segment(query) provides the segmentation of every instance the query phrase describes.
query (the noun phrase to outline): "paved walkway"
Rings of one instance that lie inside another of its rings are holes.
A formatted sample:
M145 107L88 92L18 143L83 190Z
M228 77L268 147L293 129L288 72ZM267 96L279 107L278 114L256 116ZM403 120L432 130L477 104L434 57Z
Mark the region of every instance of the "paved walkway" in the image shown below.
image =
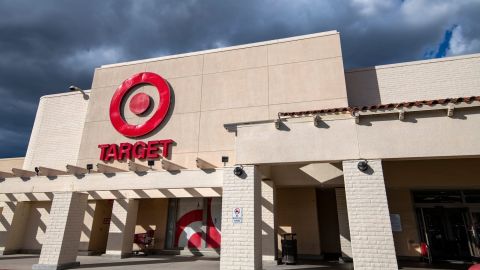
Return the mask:
M82 264L74 269L106 269L125 270L135 268L145 270L156 269L189 270L193 269L196 270L219 269L219 259L200 257L174 256L146 256L133 257L125 259L117 259L109 257L91 256L79 256L78 259ZM304 262L300 265L278 265L264 261L264 270L292 270L296 269L307 270L348 270L353 269L353 264L340 264L336 262L321 262L316 261L312 262ZM38 255L26 255L19 254L15 255L0 256L0 270L31 270L32 265L38 263ZM447 269L468 269L467 265L456 264L438 265L433 268L426 264L418 263L401 263L400 269L404 270Z

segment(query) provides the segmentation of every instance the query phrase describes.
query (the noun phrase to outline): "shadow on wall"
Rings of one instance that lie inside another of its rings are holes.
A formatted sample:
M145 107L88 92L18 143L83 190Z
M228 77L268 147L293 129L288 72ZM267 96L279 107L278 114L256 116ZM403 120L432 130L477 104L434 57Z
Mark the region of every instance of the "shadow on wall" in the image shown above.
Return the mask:
M31 202L31 206L26 228L25 228L23 244L22 245L22 252L30 253L35 252L39 252L41 249L45 235L47 225L50 215L51 202L47 201L43 201L41 202Z
M349 71L345 72L345 76L347 91L348 102L349 106L357 106L376 105L381 104L381 99L379 85L378 83L377 70L374 68L370 69L366 69L353 71Z

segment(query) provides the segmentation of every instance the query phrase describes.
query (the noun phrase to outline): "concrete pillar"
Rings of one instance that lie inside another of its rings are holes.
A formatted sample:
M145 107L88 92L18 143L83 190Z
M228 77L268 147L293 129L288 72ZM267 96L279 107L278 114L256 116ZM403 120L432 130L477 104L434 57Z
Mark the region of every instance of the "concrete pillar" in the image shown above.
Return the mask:
M345 188L335 188L336 200L338 218L340 243L342 256L341 258L345 261L352 261L352 252L350 234L349 222L348 217L347 204L345 194Z
M364 270L362 269L375 270L398 269L391 225L385 187L381 160L368 160L368 170L362 172L357 168L358 160L343 161L343 167L348 215L351 239L351 243L354 266L356 270Z
M275 188L273 180L262 180L261 183L262 224L262 259L268 261L272 261L276 259L277 244L276 237L277 234L275 216Z
M80 240L80 235L85 211L87 204L88 194L67 192L55 192L50 212L50 218L40 256L38 264L33 265L31 269L63 269L78 265L80 264L76 261Z
M91 238L94 219L97 203L97 201L89 201L87 205L83 222L83 229L81 232L81 236L80 240L79 251L81 255L92 255L89 251L89 246Z
M262 243L261 220L261 180L256 168L253 166L243 166L244 173L240 176L234 175L233 168L225 168L223 183L222 208L222 232L220 270L231 269L262 269ZM233 218L235 209L239 209L241 213L240 217L236 219Z
M139 201L130 199L116 199L113 205L108 237L106 255L108 255L123 258L131 256L132 252L133 242L137 217Z
M13 254L17 253L22 247L23 235L28 218L30 207L30 202L0 202L0 255L4 255Z

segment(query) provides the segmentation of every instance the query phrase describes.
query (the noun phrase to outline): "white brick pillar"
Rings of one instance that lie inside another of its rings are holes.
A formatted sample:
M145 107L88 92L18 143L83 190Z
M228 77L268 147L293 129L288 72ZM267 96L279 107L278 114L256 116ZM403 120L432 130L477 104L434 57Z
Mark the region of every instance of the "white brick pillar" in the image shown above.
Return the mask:
M276 233L277 235L275 216L275 186L273 180L261 180L261 195L262 217L262 256L263 260L268 260L272 261L276 259L276 252L277 248Z
M108 237L106 255L123 258L131 256L132 252L133 242L137 217L139 201L131 199L116 199L113 205Z
M256 269L262 269L262 259L261 204L261 181L260 176L255 166L246 166L242 169L246 172L239 177L233 174L233 168L225 168L224 173L222 203L222 232L220 270L233 269ZM242 218L235 220L233 218L233 212L235 208L239 208L242 213Z
M388 204L386 194L381 160L368 160L368 168L364 173L357 168L358 160L343 161L343 167L348 215L351 239L352 252L355 270L375 270L398 269L394 244L389 214Z
M344 188L335 188L336 200L338 219L340 244L341 248L342 258L345 261L352 261L352 253L350 233L347 206L346 197Z
M80 264L76 261L80 240L81 228L83 224L84 215L87 204L88 194L67 192L55 192L50 212L50 217L45 236L38 264L33 265L31 269L63 269L78 265Z
M23 239L23 235L28 218L30 206L30 202L0 202L0 255L4 255L17 253L21 246Z

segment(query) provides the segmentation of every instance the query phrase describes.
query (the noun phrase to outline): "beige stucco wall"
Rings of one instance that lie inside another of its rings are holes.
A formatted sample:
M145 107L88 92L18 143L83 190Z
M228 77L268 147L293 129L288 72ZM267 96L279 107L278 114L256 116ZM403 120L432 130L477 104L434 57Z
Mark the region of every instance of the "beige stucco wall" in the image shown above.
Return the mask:
M319 230L321 246L321 251L324 253L336 253L341 254L341 249L340 245L338 215L337 209L335 189L331 188L326 189L316 189L317 197L317 205L319 225Z
M236 144L237 162L247 164L302 162L327 162L362 158L375 159L438 158L480 156L480 143L478 136L480 129L480 107L456 109L453 117L447 117L445 108L435 111L407 112L403 121L398 120L398 114L394 113L379 115L360 116L360 122L356 124L354 118L347 114L331 120L326 115L324 122L326 127L315 127L313 121L313 117L291 118L283 123L287 128L280 130L276 129L273 123L238 126Z
M24 159L23 157L19 157L17 158L8 158L0 159L0 171L11 173L12 172L11 169L14 168L23 168Z
M395 247L397 256L420 256L419 242L419 236L413 203L411 196L411 190L407 189L387 189L387 195L390 214L396 214L400 215L402 230L401 232L393 232Z
M222 166L221 156L226 155L230 157L229 165L235 164L235 136L224 129L223 124L234 122L262 120L276 117L278 111L303 110L318 107L347 106L347 101L339 34L335 31L314 35L189 54L107 66L96 69L92 85L92 89L79 156L78 164L96 163L99 157L98 144L128 142L138 141L135 139L129 139L118 133L111 124L109 118L109 108L112 95L121 82L135 74L143 71L154 72L164 77L172 87L175 101L169 119L158 129L141 139L147 140L171 138L176 141L172 154L172 160L187 168L195 168L195 158L200 157L211 163ZM138 117L126 111L125 116L130 123L143 122L147 117ZM145 86L137 90L155 96L153 87Z
M46 229L49 223L50 212L51 202L46 201L38 202L30 202L31 204L30 211L28 219L23 238L22 250L27 251L39 252L42 246L44 240Z
M389 65L377 66L369 68L346 71L345 76L348 94L349 105L354 106L381 104L410 101L438 99L452 97L476 96L480 95L480 54L465 55L467 56L449 57L432 60L416 61Z
M91 251L101 252L105 252L107 244L108 233L110 224L110 220L112 213L113 200L98 200L94 201L90 201L89 206L95 205L91 227L91 233L89 239L85 239L85 242L88 243L87 249ZM87 210L84 216L87 216L87 212L91 216L92 213Z
M320 255L321 251L320 246L320 240L317 211L316 192L315 188L277 188L277 214L278 236L278 247L281 251L281 235L285 233L297 233L297 237L298 253L305 255Z
M24 163L23 168L32 171L34 167L43 166L65 171L66 164L76 164L80 144L88 101L80 92L67 93L43 96L40 100Z
M334 187L343 185L343 172L339 163L313 163L311 164L291 164L271 166L271 176L274 181L276 186L281 187L287 187L285 186L296 187L306 186L313 187Z
M153 249L165 249L165 241L167 220L168 210L168 199L144 199L139 201L139 205L137 217L137 224L135 229L135 233L144 233L148 230L155 230L154 238L155 240ZM134 250L138 250L140 248L134 243Z

